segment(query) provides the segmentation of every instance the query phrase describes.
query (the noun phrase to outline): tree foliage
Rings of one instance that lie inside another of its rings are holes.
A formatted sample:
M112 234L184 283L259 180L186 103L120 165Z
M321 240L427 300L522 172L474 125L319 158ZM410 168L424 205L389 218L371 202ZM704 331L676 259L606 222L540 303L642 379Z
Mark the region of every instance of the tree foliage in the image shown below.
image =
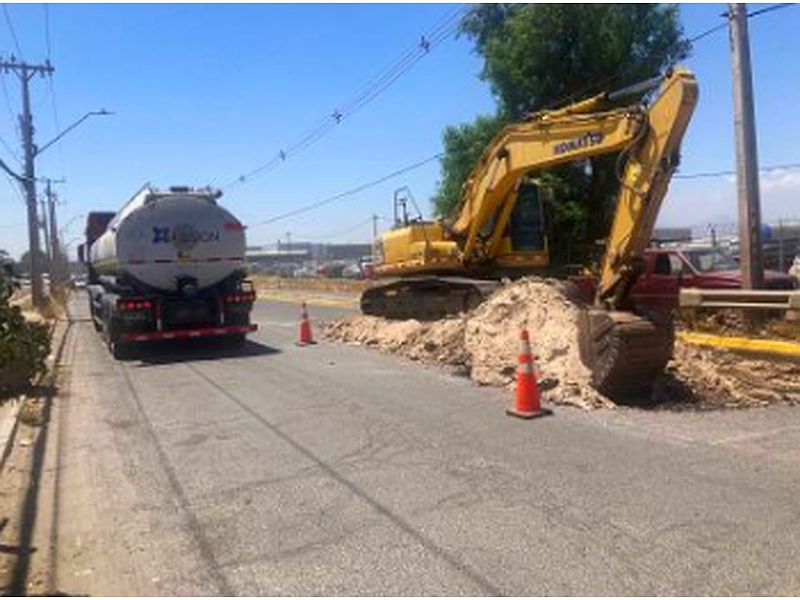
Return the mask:
M462 31L474 42L476 51L484 60L481 77L488 82L497 102L497 113L492 116L480 116L473 123L445 129L444 135L445 155L442 160L442 176L433 200L437 215L449 214L458 204L463 183L486 145L503 124L523 119L531 111L560 106L596 93L620 88L653 77L687 56L691 46L682 36L678 5L636 4L480 4L471 9L462 22ZM571 166L554 169L547 180L555 188L557 200L548 208L550 247L555 260L581 260L577 245L606 234L609 212L617 187L613 156L591 160L591 169Z
M46 253L40 249L37 253L39 269L43 272L49 272L51 267L49 258ZM26 273L32 273L31 262L31 254L29 250L23 252L20 258L20 268Z

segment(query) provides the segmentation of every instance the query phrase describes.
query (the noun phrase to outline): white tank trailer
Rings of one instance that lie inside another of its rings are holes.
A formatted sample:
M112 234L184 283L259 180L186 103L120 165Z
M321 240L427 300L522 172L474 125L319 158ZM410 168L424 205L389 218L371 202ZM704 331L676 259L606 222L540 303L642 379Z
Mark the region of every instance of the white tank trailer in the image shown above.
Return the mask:
M96 329L101 332L113 354L117 357L135 343L164 339L224 336L238 342L244 341L245 334L257 328L249 320L255 296L251 282L245 280L245 228L232 214L217 203L222 192L208 188L171 187L167 190L158 190L148 185L143 188L111 219L111 213L90 213L87 224L87 241L82 252L84 258L88 258L90 309Z

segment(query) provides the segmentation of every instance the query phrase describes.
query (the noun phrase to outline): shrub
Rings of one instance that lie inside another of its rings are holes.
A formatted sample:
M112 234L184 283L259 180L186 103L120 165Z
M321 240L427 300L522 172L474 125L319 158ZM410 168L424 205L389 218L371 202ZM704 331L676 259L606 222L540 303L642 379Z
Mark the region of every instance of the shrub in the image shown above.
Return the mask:
M10 299L13 288L8 278L0 274L0 398L5 398L20 393L30 386L35 378L46 371L45 361L50 352L51 340L49 328L46 324L27 322L19 307L10 305Z

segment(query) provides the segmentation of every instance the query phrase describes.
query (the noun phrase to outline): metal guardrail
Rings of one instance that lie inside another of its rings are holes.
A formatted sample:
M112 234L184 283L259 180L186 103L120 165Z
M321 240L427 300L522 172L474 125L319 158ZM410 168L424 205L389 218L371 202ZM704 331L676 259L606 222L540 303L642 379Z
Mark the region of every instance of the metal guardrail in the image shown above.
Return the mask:
M684 288L679 291L679 306L689 308L715 308L738 309L780 310L788 311L792 317L800 317L800 290L774 290L712 289Z

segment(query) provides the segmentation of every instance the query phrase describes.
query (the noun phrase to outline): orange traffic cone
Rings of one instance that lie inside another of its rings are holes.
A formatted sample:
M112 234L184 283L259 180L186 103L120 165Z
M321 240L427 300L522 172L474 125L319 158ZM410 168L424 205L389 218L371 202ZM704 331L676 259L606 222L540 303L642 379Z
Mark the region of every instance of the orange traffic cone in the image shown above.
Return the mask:
M542 408L540 404L541 396L536 377L536 372L527 329L520 329L520 351L518 359L516 399L515 407L505 410L508 415L526 419L530 419L553 414L550 410Z
M303 346L316 343L312 337L311 327L305 301L302 305L299 333L299 339L296 345Z

